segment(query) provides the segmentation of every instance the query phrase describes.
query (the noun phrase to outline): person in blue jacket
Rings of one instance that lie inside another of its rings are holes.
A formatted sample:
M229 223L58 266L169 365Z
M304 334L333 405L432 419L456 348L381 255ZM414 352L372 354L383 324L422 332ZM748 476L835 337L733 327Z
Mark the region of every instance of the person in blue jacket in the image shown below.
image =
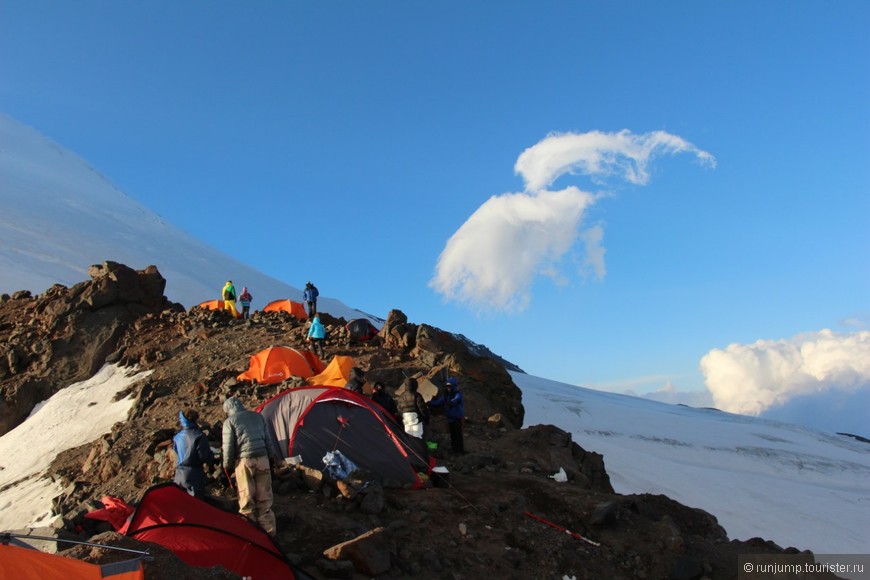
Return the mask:
M318 289L308 280L303 295L303 301L305 302L309 318L314 317L317 311L317 299L319 295Z
M451 377L447 379L444 392L428 404L433 407L446 406L445 413L447 419L451 442L451 449L454 454L464 454L463 424L465 419L463 394L458 389L458 379Z
M320 357L321 361L325 357L323 346L326 336L326 331L325 327L321 322L319 316L314 315L307 336L307 340L311 345L311 349Z
M203 432L197 426L198 413L194 410L179 411L179 420L182 430L173 437L173 445L177 458L177 464L174 478L174 482L184 489L191 495L202 498L205 494L205 486L207 478L203 465L208 464L210 470L215 461L214 455Z

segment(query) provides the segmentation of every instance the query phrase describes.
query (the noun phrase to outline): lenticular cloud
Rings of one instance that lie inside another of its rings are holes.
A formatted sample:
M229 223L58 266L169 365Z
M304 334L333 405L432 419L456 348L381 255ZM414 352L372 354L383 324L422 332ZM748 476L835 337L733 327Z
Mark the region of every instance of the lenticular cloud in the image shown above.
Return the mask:
M715 167L715 158L680 137L661 131L638 135L625 130L617 133L604 133L597 131L580 134L556 134L549 136L520 155L515 165L515 171L524 178L527 190L536 190L549 186L559 177L567 173L579 173L594 177L616 176L636 185L644 185L649 181L648 165L659 154L693 153L703 163Z
M844 412L854 402L866 399L870 391L870 332L866 331L842 334L823 329L818 332L801 335L790 340L760 340L752 344L731 344L726 349L713 349L701 359L700 366L716 406L723 410L736 413L776 418L837 430L849 429L851 425L866 425L870 415L866 405L854 405L847 419L841 413L835 426L818 423L822 418L814 416L820 407L811 403L823 398L841 402Z
M714 166L715 158L681 138L661 131L640 135L625 130L615 133L553 134L524 151L517 160L515 170L525 181L525 192L493 196L477 209L448 241L438 260L430 286L449 300L455 300L486 309L520 311L526 308L530 300L530 288L535 278L543 275L559 280L564 278L561 266L564 256L574 248L582 254L580 274L590 272L600 280L605 274L603 231L600 225L581 230L584 212L601 197L571 186L554 192L548 189L556 179L565 174L582 174L597 180L614 177L639 185L646 184L649 178L647 168L652 159L661 154L692 153L703 163Z

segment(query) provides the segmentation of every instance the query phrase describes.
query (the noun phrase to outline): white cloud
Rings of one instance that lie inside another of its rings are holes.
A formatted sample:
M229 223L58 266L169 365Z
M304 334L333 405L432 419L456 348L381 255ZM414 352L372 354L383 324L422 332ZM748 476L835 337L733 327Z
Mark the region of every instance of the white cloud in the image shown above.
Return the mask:
M584 211L594 200L593 196L574 187L554 192L544 191L537 194L513 193L492 197L476 210L449 240L438 261L436 275L430 285L449 299L491 306L496 309L521 310L525 308L529 300L528 288L536 275L553 271L554 265L573 245L578 235L578 226Z
M606 273L605 258L604 258L606 251L602 244L604 232L602 226L595 226L581 233L580 236L584 243L585 248L584 253L584 265L593 271L597 279L603 279Z
M866 405L849 405L848 400L862 401L870 390L870 332L864 331L844 334L823 330L798 336L788 340L760 340L752 344L731 344L725 350L713 349L701 359L700 366L716 406L723 410L743 414L769 416L827 429L842 430L868 424L870 413ZM836 400L842 415L825 417L815 416L819 406L807 401Z
M637 185L647 184L649 177L646 166L658 154L694 153L702 163L715 167L715 157L681 138L661 131L636 136L626 129L617 133L604 133L597 131L580 134L573 133L553 134L523 152L515 163L515 171L524 178L527 190L534 191L547 187L563 174L576 172L595 177L617 176Z
M657 154L686 152L693 153L704 163L715 165L714 157L681 138L661 131L640 135L625 130L618 133L553 134L521 153L514 168L525 180L525 192L504 194L491 197L451 236L440 256L430 286L449 300L464 302L484 309L523 311L531 300L530 287L537 276L547 276L561 284L566 279L563 257L581 240L583 246L578 275L584 275L590 272L601 280L606 273L603 227L595 226L580 232L581 223L586 210L605 195L591 194L572 186L556 191L546 190L561 174L578 172L594 178L615 176L641 186L648 181L647 165Z

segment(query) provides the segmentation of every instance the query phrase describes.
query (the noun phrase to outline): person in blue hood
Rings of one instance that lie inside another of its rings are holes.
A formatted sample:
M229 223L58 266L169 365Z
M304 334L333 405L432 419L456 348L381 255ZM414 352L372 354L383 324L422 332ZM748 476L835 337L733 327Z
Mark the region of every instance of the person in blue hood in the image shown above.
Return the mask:
M214 455L203 432L197 427L198 413L194 410L184 410L179 412L179 420L182 430L173 437L173 446L177 457L177 461L174 482L191 494L197 497L203 497L205 493L205 486L207 478L203 465L208 464L210 471L215 461Z
M322 361L325 357L323 345L326 337L326 331L325 327L321 322L319 316L315 315L312 320L307 336L307 341L310 342L312 351L319 356Z

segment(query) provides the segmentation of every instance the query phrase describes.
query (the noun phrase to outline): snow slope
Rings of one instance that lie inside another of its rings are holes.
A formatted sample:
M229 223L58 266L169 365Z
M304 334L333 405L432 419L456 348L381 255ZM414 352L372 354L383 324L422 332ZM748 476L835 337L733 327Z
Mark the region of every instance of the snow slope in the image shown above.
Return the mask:
M69 286L88 279L87 267L110 259L139 270L155 264L167 281L166 294L169 299L189 307L204 301L219 298L221 289L227 279L233 279L238 288L248 285L255 298L252 309L260 309L269 301L284 298L301 301L302 291L262 273L208 246L169 224L122 193L79 157L52 142L37 132L0 113L0 224L0 292L9 293L24 289L38 294L57 282ZM317 301L320 310L348 320L366 316L377 322L378 318L360 312L334 299L322 297ZM306 274L300 270L299 278L304 279Z
M56 456L66 450L94 441L110 431L116 422L125 421L135 400L132 395L115 401L115 396L131 385L148 376L152 371L139 373L134 369L106 365L93 378L69 386L36 407L24 422L0 438L0 530L7 530L47 525L54 519L51 500L63 491L60 482L53 481L46 476L47 469Z
M586 389L518 373L510 373L522 390L526 425L554 424L572 433L575 442L587 450L603 453L607 471L617 492L664 494L688 506L700 508L715 515L733 539L761 536L785 547L792 546L820 553L870 553L870 444L786 423L704 409L671 405L634 397Z

